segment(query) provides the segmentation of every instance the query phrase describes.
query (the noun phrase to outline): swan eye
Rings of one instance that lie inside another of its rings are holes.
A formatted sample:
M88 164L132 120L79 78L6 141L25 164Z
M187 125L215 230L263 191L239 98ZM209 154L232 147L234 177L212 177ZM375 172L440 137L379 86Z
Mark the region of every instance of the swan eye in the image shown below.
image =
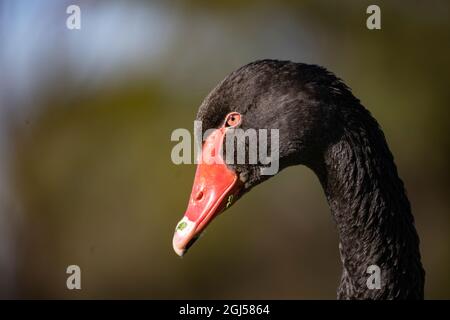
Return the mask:
M226 119L226 127L235 127L240 124L241 120L241 116L240 114L236 112L229 113Z

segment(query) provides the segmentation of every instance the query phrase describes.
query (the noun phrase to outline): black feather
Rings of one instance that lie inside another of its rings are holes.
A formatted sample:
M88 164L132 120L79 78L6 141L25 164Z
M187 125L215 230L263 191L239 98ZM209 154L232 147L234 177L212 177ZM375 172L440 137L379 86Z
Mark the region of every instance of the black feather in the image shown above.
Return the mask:
M424 276L419 249L419 241L410 207L403 184L398 175L396 166L383 134L377 122L353 95L348 87L337 77L322 67L286 61L264 60L251 63L233 72L218 85L206 98L199 110L197 119L203 121L203 130L220 127L229 112L236 111L243 114L241 128L275 128L280 130L280 168L300 164L310 167L318 176L323 186L338 231L343 271L338 294L339 299L422 299L424 295ZM258 165L244 165L229 165L238 172L245 172L248 177L246 192L269 177L260 175ZM367 267L374 264L381 268L381 289L368 289L366 282L368 276Z

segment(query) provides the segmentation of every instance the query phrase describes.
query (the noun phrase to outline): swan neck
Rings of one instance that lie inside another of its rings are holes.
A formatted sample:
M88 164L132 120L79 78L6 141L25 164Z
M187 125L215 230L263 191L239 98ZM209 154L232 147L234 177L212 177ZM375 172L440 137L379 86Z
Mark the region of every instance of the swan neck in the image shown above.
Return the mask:
M403 184L399 176L391 153L388 148L383 134L377 125L370 127L358 125L344 130L341 139L330 145L324 155L323 166L316 171L323 185L334 221L336 222L339 239L339 247L343 269L343 273L338 294L339 298L371 298L375 299L406 298L423 299L424 273L420 259L419 241L410 207ZM381 272L381 289L370 289L367 282L370 275L371 266L378 266Z

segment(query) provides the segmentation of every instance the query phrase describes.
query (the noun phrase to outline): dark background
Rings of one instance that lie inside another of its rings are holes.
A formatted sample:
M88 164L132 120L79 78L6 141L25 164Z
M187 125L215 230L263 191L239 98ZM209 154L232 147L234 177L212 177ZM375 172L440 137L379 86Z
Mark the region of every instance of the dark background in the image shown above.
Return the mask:
M323 65L341 77L377 119L383 128L408 192L421 241L423 261L427 273L426 298L450 298L449 134L448 125L450 53L449 1L276 1L12 1L0 1L0 298L266 298L334 298L341 270L336 233L322 189L316 177L306 167L292 167L253 190L209 227L206 234L182 260L172 250L171 241L175 225L184 213L192 184L195 165L174 165L171 161L171 133L177 127L191 130L198 106L211 89L231 71L253 60L264 58L286 59ZM82 272L82 291L66 290L66 267L71 264L80 265ZM381 8L382 29L373 31L366 29L366 7L377 3ZM81 30L67 30L66 6L77 3L81 8Z

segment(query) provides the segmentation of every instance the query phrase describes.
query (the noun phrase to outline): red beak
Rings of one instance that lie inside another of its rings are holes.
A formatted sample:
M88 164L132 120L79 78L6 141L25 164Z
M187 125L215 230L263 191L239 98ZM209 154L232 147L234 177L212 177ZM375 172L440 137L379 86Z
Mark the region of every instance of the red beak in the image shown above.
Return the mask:
M230 206L237 195L241 186L236 173L227 167L220 155L224 137L227 128L223 127L214 131L206 140L203 145L202 152L202 161L198 164L190 197L187 210L183 218L177 225L173 239L173 248L178 255L182 256L195 241L208 224L222 211Z

